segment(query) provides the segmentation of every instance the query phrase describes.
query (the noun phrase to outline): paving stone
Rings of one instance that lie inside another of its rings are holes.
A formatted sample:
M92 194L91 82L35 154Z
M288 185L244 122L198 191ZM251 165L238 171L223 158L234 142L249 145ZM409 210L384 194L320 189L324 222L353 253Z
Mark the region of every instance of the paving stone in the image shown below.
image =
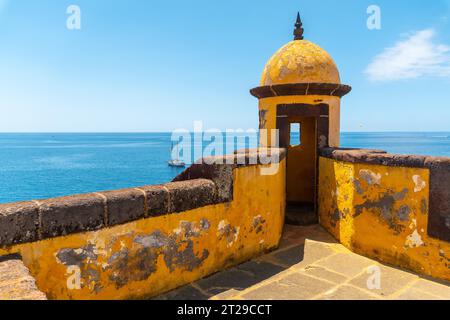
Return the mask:
M256 284L261 281L257 277L241 270L235 269L228 269L228 270L221 272L207 278L201 279L195 283L204 290L217 295L217 288L222 289L233 289L242 290L252 286Z
M271 256L275 262L285 265L288 267L294 266L299 267L304 267L309 264L316 262L318 260L331 255L335 252L326 245L313 241L306 240L305 244L297 246L284 250L274 252Z
M191 285L187 285L164 294L157 297L152 300L207 300L209 297Z
M253 275L258 281L262 281L272 277L280 273L285 270L283 267L264 261L258 260L254 260L256 261L251 261L240 265L236 267L236 269L247 272Z
M304 244L305 240L305 238L301 236L298 235L294 237L283 236L281 240L280 239L279 249L284 249L289 247L296 246Z
M338 243L335 239L319 225L307 226L303 226L285 225L283 232L283 236L280 243L280 249L290 245L301 244L305 243L305 239L319 241L325 243Z
M299 272L291 274L283 278L278 281L280 284L290 286L292 291L300 291L307 295L307 298L312 298L312 297L325 292L329 290L335 286L334 284L326 281L319 280L315 278L306 275Z
M229 295L226 293L230 292L233 292L233 296L235 292L241 292L243 289L240 288L238 289L226 287L212 287L205 290L202 289L202 290L207 293L210 298L218 296L222 297L226 297Z
M334 244L338 243L335 238L322 227L323 226L317 225L312 226L308 227L306 238L312 240L330 244Z
M358 288L348 285L343 285L327 292L322 296L317 299L321 300L377 300L377 297L366 292Z
M243 295L242 298L246 300L302 300L306 298L303 292L295 291L290 290L289 286L284 285L274 282L250 291Z
M427 293L414 288L410 288L395 298L397 300L438 300L441 299L435 296L434 296Z
M242 296L244 299L253 300L302 300L309 299L332 288L334 284L332 284L303 275L298 273L299 274L291 274L281 279L250 291Z
M450 285L441 284L441 283L428 280L424 279L421 279L413 285L412 288L417 289L429 294L440 297L447 300L450 300Z
M321 259L323 259L334 254L335 252L331 249L329 245L319 242L310 240L306 240L305 243L303 264L310 264L315 262Z
M301 273L307 275L309 275L338 284L343 282L347 280L347 277L344 276L339 274L325 269L321 267L315 266L309 266L304 269L306 270L298 271Z
M295 265L303 261L304 257L304 245L300 245L288 249L276 251L268 256L268 258L272 259L277 263L284 265L288 267Z
M369 288L368 281L372 277L376 275L373 270L367 269L367 273L362 274L355 278L350 281L350 283L362 289L368 290L372 293L378 295L382 297L386 297L393 294L412 282L417 280L418 276L413 274L390 267L382 265L378 265L380 273L380 288Z
M235 289L228 289L230 290L223 291L217 294L210 298L212 300L223 300L232 299L236 297L236 296L240 294L240 291Z
M326 258L316 263L318 265L326 268L332 271L345 275L349 277L354 277L365 270L365 268L373 265L377 265L377 263L373 261L358 255L352 254L339 253L332 256Z
M329 284L313 279L307 279L305 275L303 281L298 277L294 280L294 279L270 283L264 286L257 288L246 293L241 297L247 300L302 300L309 299L319 293L329 289ZM311 284L314 280L316 282L313 287Z
M283 238L304 238L304 236L302 233L303 228L298 226L291 225L285 224L283 228Z

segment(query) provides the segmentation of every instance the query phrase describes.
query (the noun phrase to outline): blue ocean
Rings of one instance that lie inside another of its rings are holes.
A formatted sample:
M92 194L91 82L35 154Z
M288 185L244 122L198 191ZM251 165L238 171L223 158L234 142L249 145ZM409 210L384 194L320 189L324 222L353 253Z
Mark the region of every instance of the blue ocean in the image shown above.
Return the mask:
M50 134L0 134L0 203L4 203L34 199L41 199L74 194L116 189L168 182L184 169L169 167L166 162L171 159L171 133L152 133L64 134ZM443 156L450 156L450 132L442 133L342 133L342 147L372 148L385 150L392 153ZM243 146L237 145L227 146L227 152Z

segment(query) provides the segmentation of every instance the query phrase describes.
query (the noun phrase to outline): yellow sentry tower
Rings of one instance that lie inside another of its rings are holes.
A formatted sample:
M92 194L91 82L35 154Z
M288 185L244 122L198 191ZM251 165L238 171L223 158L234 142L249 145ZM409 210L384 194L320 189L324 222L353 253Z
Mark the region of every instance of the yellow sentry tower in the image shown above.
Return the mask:
M317 45L304 39L302 22L298 13L294 33L294 41L289 42L275 53L269 60L264 69L259 87L252 89L251 94L259 99L260 135L260 147L274 145L270 133L272 129L279 129L279 145L288 149L287 168L287 197L288 205L297 209L297 217L287 217L295 222L304 222L301 212L313 213L311 222L316 219L317 177L318 148L329 147L338 147L340 142L340 103L341 97L350 92L352 87L341 84L338 68L329 54ZM299 141L291 141L291 130L298 130L300 135ZM267 138L262 135L268 132Z

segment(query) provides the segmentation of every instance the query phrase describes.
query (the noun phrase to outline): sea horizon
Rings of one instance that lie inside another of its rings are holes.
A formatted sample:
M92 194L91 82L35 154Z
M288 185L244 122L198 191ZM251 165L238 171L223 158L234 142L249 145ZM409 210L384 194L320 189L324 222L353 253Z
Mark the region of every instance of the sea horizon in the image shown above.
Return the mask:
M3 134L135 134L158 133L170 134L173 132L171 131L78 131L80 132L74 131L50 131L46 132L34 131L36 132L16 131L4 132L0 131L0 135ZM391 130L393 131L341 131L341 134L356 133L450 133L450 131L408 131L400 130L402 131L397 131ZM225 133L225 130L221 131Z
M29 132L11 133L0 133L0 203L5 203L48 198L100 191L128 188L169 182L185 169L169 167L167 163L171 158L171 132L165 132L63 132L33 133ZM425 132L391 132L350 132L341 133L341 148L359 148L383 150L395 154L411 154L450 157L450 132L443 131ZM245 147L255 147L255 145L234 145L226 145L226 154Z

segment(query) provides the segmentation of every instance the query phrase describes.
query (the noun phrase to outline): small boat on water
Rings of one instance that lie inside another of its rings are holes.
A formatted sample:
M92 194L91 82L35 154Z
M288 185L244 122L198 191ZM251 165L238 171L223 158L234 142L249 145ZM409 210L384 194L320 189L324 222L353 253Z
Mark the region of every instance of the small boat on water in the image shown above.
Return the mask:
M180 160L176 159L174 160L172 160L168 161L168 165L172 167L184 167L186 166L185 163Z
M187 165L184 162L179 159L178 158L179 154L178 145L177 143L176 150L176 155L175 159L170 159L172 160L168 161L168 165L171 167L184 167ZM172 148L171 149L173 155L173 142L172 144Z

